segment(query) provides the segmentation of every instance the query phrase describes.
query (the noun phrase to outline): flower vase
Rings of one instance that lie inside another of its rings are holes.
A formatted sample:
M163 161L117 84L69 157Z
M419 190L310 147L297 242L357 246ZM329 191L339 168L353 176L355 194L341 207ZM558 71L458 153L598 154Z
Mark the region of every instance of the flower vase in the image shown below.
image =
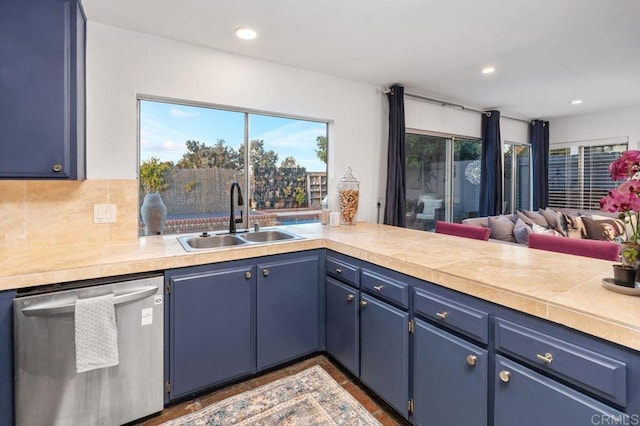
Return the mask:
M613 267L614 276L614 280L615 284L626 287L635 287L637 273L637 269L626 265L614 264Z
M145 225L145 235L160 235L164 230L167 213L167 209L159 193L155 192L156 193L149 193L145 195L141 209L141 213L142 219Z

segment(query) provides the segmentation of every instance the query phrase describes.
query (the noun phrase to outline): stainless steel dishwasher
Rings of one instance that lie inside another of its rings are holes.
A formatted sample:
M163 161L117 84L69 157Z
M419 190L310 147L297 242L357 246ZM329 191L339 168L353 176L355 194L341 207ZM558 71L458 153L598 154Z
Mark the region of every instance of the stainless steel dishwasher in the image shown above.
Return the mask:
M163 277L157 275L129 276L125 281L99 280L58 286L62 291L52 291L50 286L42 291L19 293L14 302L15 417L17 426L56 425L120 425L163 410ZM76 364L74 316L76 300L103 296L113 294L112 298L117 328L117 350L120 362L114 366L77 373Z

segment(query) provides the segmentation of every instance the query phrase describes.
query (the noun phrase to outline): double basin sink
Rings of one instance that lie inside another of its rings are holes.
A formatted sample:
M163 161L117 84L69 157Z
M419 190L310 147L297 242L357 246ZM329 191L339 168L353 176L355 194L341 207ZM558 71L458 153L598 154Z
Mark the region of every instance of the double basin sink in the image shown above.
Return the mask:
M287 231L278 229L276 230L266 230L247 232L215 234L204 233L199 236L183 236L177 238L186 251L195 251L238 246L270 243L303 239L303 237Z

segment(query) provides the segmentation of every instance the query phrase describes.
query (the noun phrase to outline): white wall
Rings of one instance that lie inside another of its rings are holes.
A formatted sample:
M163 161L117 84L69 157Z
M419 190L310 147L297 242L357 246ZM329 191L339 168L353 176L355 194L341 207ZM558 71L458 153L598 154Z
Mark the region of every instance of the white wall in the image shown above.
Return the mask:
M550 144L577 141L583 141L608 138L629 137L629 149L640 149L640 106L613 110L602 113L582 115L550 120Z
M407 128L477 138L481 138L481 114L474 111L455 108L405 97L405 124ZM526 122L501 117L500 124L502 142L528 142L528 127Z
M171 40L89 22L87 38L87 174L89 179L136 179L138 160L136 95L141 94L152 95L332 121L329 128L329 183L332 190L349 165L355 175L361 182L361 198L357 220L376 221L376 198L384 192L386 169L387 109L386 96L375 86L231 54Z

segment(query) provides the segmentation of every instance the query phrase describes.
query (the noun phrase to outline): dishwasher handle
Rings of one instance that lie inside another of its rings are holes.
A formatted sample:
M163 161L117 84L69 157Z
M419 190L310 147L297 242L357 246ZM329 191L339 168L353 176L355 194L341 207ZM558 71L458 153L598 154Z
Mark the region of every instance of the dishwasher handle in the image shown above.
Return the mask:
M46 316L63 314L68 313L73 313L75 309L75 301L71 303L49 304L45 305L21 308L21 312L26 316ZM157 292L159 286L152 286L144 289L115 296L113 299L114 305L117 305L143 299L153 295Z

